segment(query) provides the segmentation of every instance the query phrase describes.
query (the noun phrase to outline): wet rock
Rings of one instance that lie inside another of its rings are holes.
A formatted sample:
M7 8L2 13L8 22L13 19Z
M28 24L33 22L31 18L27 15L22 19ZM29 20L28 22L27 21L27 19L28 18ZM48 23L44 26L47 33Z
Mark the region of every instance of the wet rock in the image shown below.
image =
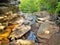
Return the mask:
M60 27L60 17L59 16L55 17L57 18L55 21L58 26Z
M27 40L23 40L19 39L21 40L17 40L16 44L17 42L17 45L37 45L32 41Z
M48 44L51 45L60 45L60 32L58 33L56 33L49 39Z
M28 25L23 25L21 26L16 27L18 28L13 29L13 30L10 35L9 38L11 38L11 40L14 40L16 37L17 39L21 37L29 31L30 31L31 27Z
M25 15L25 23L28 22L29 22L29 25L31 25L35 22L36 18L34 15L30 14L31 15L27 14L29 15Z
M18 7L15 6L14 4L10 4L11 0L0 0L0 26L1 28L0 28L0 45L5 45L5 44L8 44L10 40L8 39L8 37L10 35L11 31L15 27L15 24L18 24L15 21L16 21L16 18L19 18L18 10L19 10ZM21 22L22 23L22 21L20 21L19 23ZM15 0L14 1L15 1ZM14 22L15 22L15 23Z
M46 11L42 11L40 12L35 12L34 15L38 16L36 17L41 17L42 18L48 16L46 15L51 15Z
M7 44L4 45L36 45L35 42L28 40L24 40L20 39L13 42L11 42Z
M34 14L26 13L20 12L21 15L19 15L24 17L24 24L27 24L32 25L36 20L36 16L32 15Z
M31 27L31 29L34 33L36 35L39 28L40 24L35 22Z
M23 17L19 17L19 18L15 20L15 23L19 23L17 24L22 25L24 22L24 18Z
M45 22L43 24L42 23L39 29L37 34L40 34L44 36L41 36L42 38L48 38L49 40L50 37L53 34L59 31L59 27L56 26L56 24L54 24L54 22L50 22L50 21ZM42 33L42 34L41 33ZM45 33L46 33L46 34ZM50 34L49 33L50 33ZM49 35L48 35L49 34Z
M39 23L42 23L46 21L46 20L50 20L50 14L46 11L43 11L39 12L35 12L37 13L33 15L36 15L37 19L36 21Z
M31 31L27 39L35 42L36 40L36 35L35 37L34 32Z
M11 0L10 3L11 4L12 4L18 7L18 5L20 1L21 0Z
M59 28L55 23L50 21L47 21L42 24L41 25L37 33L38 38L45 39L50 39L51 36L56 33L59 32ZM40 41L41 41L41 40L40 39Z

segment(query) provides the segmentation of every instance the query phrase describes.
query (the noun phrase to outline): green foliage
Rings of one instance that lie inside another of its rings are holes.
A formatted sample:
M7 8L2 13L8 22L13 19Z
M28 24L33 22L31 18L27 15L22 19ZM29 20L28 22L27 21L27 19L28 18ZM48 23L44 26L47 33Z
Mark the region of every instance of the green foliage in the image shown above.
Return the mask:
M19 6L20 10L24 12L29 12L30 13L35 12L39 10L39 7L38 0L21 0L21 4Z
M37 11L44 10L48 11L51 15L52 14L56 11L54 10L59 10L55 8L57 7L56 6L58 2L58 0L21 0L21 3L19 5L20 10L24 12L32 13Z
M51 13L51 14L55 12L56 6L58 2L58 0L40 0L40 6L41 10L46 10Z
M56 9L56 13L59 14L60 14L60 3L59 1Z

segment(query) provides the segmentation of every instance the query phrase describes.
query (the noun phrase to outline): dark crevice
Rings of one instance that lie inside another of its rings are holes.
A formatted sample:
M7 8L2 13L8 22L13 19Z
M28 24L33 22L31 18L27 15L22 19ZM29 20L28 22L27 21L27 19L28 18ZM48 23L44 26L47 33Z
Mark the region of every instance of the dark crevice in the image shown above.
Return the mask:
M0 0L0 3L5 3L9 2L9 0Z

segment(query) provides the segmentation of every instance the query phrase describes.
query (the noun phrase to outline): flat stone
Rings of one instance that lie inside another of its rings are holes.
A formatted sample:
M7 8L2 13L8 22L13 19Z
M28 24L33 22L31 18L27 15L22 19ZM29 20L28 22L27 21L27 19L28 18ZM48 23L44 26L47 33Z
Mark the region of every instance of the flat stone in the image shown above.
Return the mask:
M46 11L42 11L39 13L40 12L35 12L37 13L33 15L36 15L37 19L36 21L39 23L42 23L46 21L46 20L50 20L50 14Z
M18 26L17 28L13 29L13 33L12 31L9 37L9 39L10 37L12 41L13 39L22 37L23 35L29 31L30 31L31 27L28 25L24 26L26 25L21 25L23 26Z
M19 39L21 40L17 40L16 44L21 45L36 45L35 42L28 40L23 40Z
M59 28L55 23L50 21L45 21L47 22L42 23L37 33L37 36L43 38L49 39L53 34L59 32Z
M60 32L58 33L56 33L49 39L48 44L51 45L60 45Z

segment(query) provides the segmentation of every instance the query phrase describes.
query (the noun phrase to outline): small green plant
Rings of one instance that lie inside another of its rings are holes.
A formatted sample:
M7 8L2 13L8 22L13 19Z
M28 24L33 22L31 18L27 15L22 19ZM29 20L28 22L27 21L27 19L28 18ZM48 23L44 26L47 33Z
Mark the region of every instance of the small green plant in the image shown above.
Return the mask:
M59 4L55 7L57 7L55 13L56 11L57 16L58 15L60 14L60 2L57 3Z

